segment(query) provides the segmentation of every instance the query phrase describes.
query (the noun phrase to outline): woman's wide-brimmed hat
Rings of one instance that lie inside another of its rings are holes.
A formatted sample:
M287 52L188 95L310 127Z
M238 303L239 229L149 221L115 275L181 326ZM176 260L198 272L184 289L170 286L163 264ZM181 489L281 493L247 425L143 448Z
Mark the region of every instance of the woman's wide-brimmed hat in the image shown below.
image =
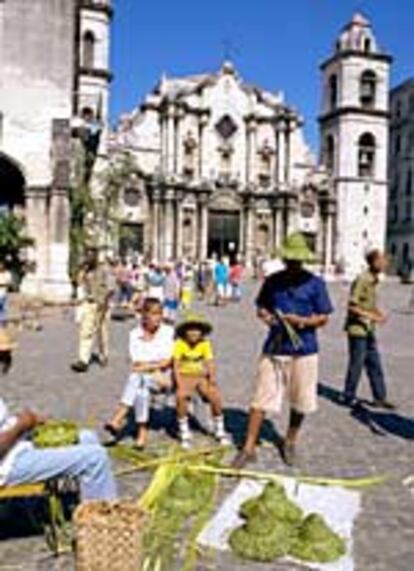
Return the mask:
M305 237L302 233L296 232L289 235L285 240L278 252L278 254L283 260L296 261L306 263L315 263L317 259L314 253L309 247Z
M212 325L203 315L191 312L186 315L182 321L177 324L175 331L176 331L176 335L180 337L184 335L186 331L190 328L196 328L201 330L204 335L207 335L211 333L213 329Z

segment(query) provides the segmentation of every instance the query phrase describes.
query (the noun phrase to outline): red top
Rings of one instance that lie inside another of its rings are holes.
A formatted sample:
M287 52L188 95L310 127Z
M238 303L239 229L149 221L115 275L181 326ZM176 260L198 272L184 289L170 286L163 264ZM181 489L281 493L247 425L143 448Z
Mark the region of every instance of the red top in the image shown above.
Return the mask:
M242 279L243 275L243 266L240 264L236 264L230 267L230 281L233 283L240 283Z

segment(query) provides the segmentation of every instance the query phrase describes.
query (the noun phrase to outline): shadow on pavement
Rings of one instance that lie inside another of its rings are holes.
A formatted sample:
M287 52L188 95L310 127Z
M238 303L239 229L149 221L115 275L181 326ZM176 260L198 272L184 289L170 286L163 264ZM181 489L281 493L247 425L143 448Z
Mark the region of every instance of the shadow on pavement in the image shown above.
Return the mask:
M336 404L350 409L350 413L351 417L369 428L375 435L386 436L389 434L408 440L414 440L414 419L405 417L395 412L373 410L369 408L369 401L359 401L358 404L352 407L348 407L341 402L341 391L320 382L318 389L318 395Z
M248 419L249 413L244 410L236 408L227 408L224 410L226 429L230 435L235 446L239 448L244 444L245 437L247 429ZM266 441L277 446L281 443L282 438L274 426L274 424L268 420L265 420L262 426L259 438L259 441Z

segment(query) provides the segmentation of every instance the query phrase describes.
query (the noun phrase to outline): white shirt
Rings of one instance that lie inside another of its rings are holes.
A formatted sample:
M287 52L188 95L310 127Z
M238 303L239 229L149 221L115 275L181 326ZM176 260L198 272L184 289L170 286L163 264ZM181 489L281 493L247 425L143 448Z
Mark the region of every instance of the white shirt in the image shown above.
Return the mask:
M140 324L130 332L129 343L129 350L130 358L133 363L140 362L142 363L166 360L172 358L174 343L174 328L165 324L161 324L159 328L151 340L144 339L144 331Z
M16 458L22 451L32 447L31 443L22 439L14 445L4 457L0 458L0 486L4 485L11 471L14 462ZM8 431L16 424L17 420L15 416L10 415L7 407L3 400L0 397L0 433Z

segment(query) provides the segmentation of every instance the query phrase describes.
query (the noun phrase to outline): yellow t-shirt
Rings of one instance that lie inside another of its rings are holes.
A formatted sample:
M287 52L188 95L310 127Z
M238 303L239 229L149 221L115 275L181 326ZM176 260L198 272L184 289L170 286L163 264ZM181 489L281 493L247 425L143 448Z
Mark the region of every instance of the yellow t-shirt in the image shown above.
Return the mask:
M202 340L192 348L184 339L177 339L174 346L173 357L178 364L179 371L183 374L196 376L205 374L205 365L207 361L210 361L214 358L212 346L210 340Z

